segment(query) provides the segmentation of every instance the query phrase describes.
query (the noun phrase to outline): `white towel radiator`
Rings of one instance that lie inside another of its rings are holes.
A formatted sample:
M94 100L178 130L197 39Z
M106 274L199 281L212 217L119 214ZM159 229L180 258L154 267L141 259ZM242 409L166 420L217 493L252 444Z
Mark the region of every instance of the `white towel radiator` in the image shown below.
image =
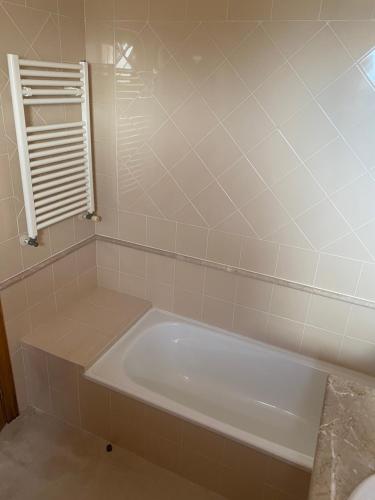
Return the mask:
M86 62L71 64L20 59L17 55L8 54L8 66L23 190L28 235L23 238L25 244L38 246L38 231L70 217L81 214L88 219L99 220L95 213L93 181L90 124L88 68ZM27 126L25 116L25 107L47 105L79 104L81 109L81 120L77 122L32 126Z

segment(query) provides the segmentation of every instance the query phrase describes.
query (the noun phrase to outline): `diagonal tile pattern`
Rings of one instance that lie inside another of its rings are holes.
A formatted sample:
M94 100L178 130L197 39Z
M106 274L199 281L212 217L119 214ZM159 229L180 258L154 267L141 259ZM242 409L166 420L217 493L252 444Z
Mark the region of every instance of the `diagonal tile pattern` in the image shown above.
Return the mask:
M227 15L234 17L220 20L221 11L208 20L181 16L178 26L166 18L143 23L116 21L122 28L115 31L115 74L122 63L120 47L133 47L125 78L116 78L116 110L123 109L130 126L131 147L124 139L124 130L117 125L117 167L109 174L119 179L117 208L121 212L142 216L146 227L149 216L177 223L177 233L172 224L167 247L172 248L181 223L190 226L192 236L198 227L213 241L212 231L217 230L224 235L250 236L263 240L263 246L272 252L276 242L277 253L295 248L303 248L348 258L363 260L375 258L367 231L375 217L369 201L375 187L370 171L374 163L373 141L369 140L375 99L371 69L371 50L375 42L371 32L372 21L361 22L352 20L327 22L318 18L315 0L298 9L294 2L276 3L273 20L266 8L243 8L240 2L231 0ZM141 82L138 95L125 96L133 81ZM241 244L242 265L250 259L246 257L247 244L244 239ZM135 125L136 120L147 116L148 121L140 132ZM131 239L131 228L122 227L122 237ZM193 244L185 247L178 243L178 252L188 253ZM354 242L346 248L340 241L346 238ZM145 40L157 45L150 51ZM225 252L217 259L225 262ZM359 195L363 198L360 204L355 203ZM123 164L128 173L121 175ZM241 14L241 21L233 20Z

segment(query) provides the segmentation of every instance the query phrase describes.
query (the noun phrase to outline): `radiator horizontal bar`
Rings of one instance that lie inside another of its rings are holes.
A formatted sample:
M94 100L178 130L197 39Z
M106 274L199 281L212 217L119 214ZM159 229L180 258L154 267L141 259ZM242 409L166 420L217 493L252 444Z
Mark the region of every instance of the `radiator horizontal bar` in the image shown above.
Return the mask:
M29 158L31 159L43 157L73 151L83 150L87 147L86 146L83 142L82 144L69 146L65 147L57 148L51 150L39 151L32 153L30 153ZM51 159L52 163L53 159Z
M88 193L86 192L81 193L75 196L70 196L72 197L62 199L59 201L54 202L40 208L36 209L36 216L41 215L56 208L58 208L74 202L84 200L88 201Z
M62 69L69 69L76 70L74 69L80 70L81 68L80 64L65 63L61 63L45 61L32 60L24 59L20 59L19 62L20 66L39 67L59 68Z
M78 97L73 98L24 98L23 100L23 104L26 105L37 105L58 104L69 104L82 103L84 99L79 97Z
M32 178L32 183L34 187L34 190L38 188L41 182L44 183L46 181L69 176L76 173L83 172L87 172L87 167L84 165L80 165L82 166L77 166L73 168L68 168L68 170L63 170L48 174Z
M82 93L82 89L78 88L74 89L70 88L54 89L29 89L29 93L26 91L27 87L24 87L25 91L24 96L29 97L33 96L54 95L59 95L64 96L62 95L70 96L68 95L77 96L81 96L83 92Z
M41 133L43 134L28 135L27 140L28 138L28 142L30 142L49 139L71 136L82 135L85 133L85 129L80 128L80 129L71 130L67 130L59 132Z
M30 126L25 129L29 133L40 132L54 130L66 129L73 128L81 127L85 126L85 124L82 120L81 122L75 122L61 123L48 125L36 126Z
M37 218L37 225L42 222L48 220L68 211L70 211L78 208L83 206L84 208L87 204L87 202L81 200L74 203L63 206L54 210L41 215Z
M34 193L38 193L49 188L53 188L61 185L65 185L70 183L71 182L87 177L87 173L85 170L84 172L66 177L62 179L53 180L48 182L44 182L40 184L34 186L33 189Z
M63 188L57 188L53 190L54 192L43 198L39 198L35 203L36 208L48 205L53 201L60 200L79 193L84 193L88 194L86 181L80 182L75 184L80 185L80 186L67 191ZM55 190L59 189L60 191Z
M59 86L66 87L66 86L83 87L84 83L80 81L70 80L49 80L29 79L22 79L21 81L21 85L24 86L34 86L41 87L45 86L50 87L61 87Z
M56 146L62 146L70 144L73 144L86 141L84 140L86 139L82 136L80 137L66 138L58 140L53 140L29 144L29 151L48 148Z
M90 206L86 205L82 207L77 209L70 212L65 213L62 215L49 220L37 225L38 230L59 222L75 215L82 213L87 209L88 211L89 207Z
M33 177L43 174L56 171L73 166L80 165L84 164L86 162L85 158L81 158L81 159L56 164L52 166L45 166L31 171L32 178Z
M30 166L32 169L41 166L47 165L54 164L57 162L68 160L76 158L82 158L86 160L86 155L85 151L78 151L80 152L56 156L52 158L48 158L41 160L35 160L31 162L30 161Z
M71 189L80 186L87 186L87 181L85 178L84 180L80 180L72 183L68 185L59 186L55 188L52 188L48 190L34 194L34 200L38 200L54 194L63 192L67 190L67 189Z
M52 78L71 78L75 79L75 78L79 79L83 77L82 73L79 71L75 72L55 71L31 70L24 69L20 69L20 75L23 76L49 77Z

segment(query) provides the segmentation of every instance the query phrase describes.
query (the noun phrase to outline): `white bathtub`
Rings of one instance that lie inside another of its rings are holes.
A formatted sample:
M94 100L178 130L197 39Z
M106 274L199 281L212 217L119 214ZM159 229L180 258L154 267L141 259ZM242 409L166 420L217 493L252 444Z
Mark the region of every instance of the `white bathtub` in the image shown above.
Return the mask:
M84 374L87 378L220 433L241 442L308 469L312 468L318 428L328 373L352 373L308 358L272 347L207 325L153 308L143 317Z

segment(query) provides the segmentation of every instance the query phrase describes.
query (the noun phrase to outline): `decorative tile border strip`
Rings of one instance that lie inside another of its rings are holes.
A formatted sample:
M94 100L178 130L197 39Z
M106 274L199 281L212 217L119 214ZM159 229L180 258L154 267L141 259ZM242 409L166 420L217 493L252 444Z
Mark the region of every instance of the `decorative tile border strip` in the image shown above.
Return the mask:
M88 238L81 241L71 246L66 249L55 254L35 265L7 279L0 282L0 292L5 289L25 279L48 266L68 255L76 251L90 243L96 241L96 237L97 236L93 235ZM30 252L34 249L30 248Z
M10 286L32 275L55 262L94 241L101 241L139 250L158 255L167 257L201 266L223 271L273 284L324 297L364 307L375 309L375 302L345 294L316 287L256 272L237 267L219 263L209 260L190 256L160 249L143 244L139 244L111 237L100 235L94 235L54 255L32 267L6 280L0 282L0 292Z
M147 245L139 244L106 236L97 235L96 240L101 241L131 248L167 257L201 266L205 266L211 268L258 280L316 295L344 302L369 308L375 309L375 302L345 294L316 287L264 274L229 265L217 263L213 261L185 255L169 251L162 250Z

